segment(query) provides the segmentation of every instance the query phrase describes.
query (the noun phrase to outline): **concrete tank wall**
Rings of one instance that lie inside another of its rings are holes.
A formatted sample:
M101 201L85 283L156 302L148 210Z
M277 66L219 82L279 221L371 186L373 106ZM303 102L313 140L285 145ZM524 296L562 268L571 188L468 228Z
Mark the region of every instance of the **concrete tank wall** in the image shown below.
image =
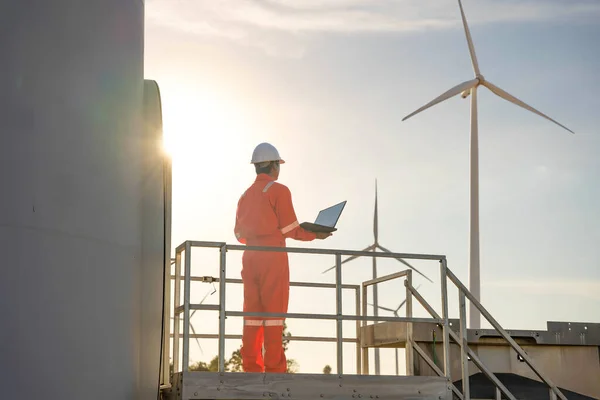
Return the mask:
M138 397L141 374L140 363L142 218L140 208L143 176L141 147L143 74L143 1L139 0L7 0L0 7L0 250L2 275L0 281L0 379L3 399L133 399Z
M141 367L140 398L145 399L155 398L159 381L161 357L161 346L164 334L168 335L169 317L162 314L166 311L164 306L165 281L170 283L171 183L171 162L163 150L162 135L162 116L160 92L156 81L146 80L144 84L144 129L143 144L144 160L141 209L142 213L142 272L141 279L142 285L141 314L142 334L140 340L141 351L140 358ZM169 371L169 360L168 355L163 362ZM163 331L163 321L167 322L164 327L167 331ZM169 383L167 378L164 383Z

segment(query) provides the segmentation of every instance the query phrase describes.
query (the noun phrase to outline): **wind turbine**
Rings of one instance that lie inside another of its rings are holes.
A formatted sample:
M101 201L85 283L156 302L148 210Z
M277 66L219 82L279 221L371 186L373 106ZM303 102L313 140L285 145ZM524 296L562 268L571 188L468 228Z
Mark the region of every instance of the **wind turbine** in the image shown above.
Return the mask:
M375 242L361 251L372 251L376 253L377 249L387 253L392 253L391 251L379 244L378 231L378 205L377 180L375 183L375 195L374 218L373 226L374 240ZM377 285L373 285L373 302L374 316L378 316L378 289ZM375 371L376 375L380 375L380 353L378 348L375 348ZM419 271L406 261L400 258L394 258L398 261L404 264L422 276L430 282L433 283L433 281ZM373 279L377 279L377 258L372 256L372 273ZM342 264L347 263L361 256L351 256L341 262ZM336 268L335 266L323 271L323 274Z
M395 309L391 309L383 306L376 306L379 308L393 313L394 316L399 318L399 316L398 311L403 307L407 300L405 298L405 300L401 302L399 306ZM395 363L396 373L397 377L399 374L399 358L398 349L396 346L395 351L395 358L396 364ZM419 289L421 285L418 285L416 289L417 290ZM374 304L368 303L372 306Z
M197 335L194 327L192 323L191 322L193 316L197 310L193 310L190 315L190 321L189 325L193 335ZM205 296L202 299L199 304L203 304L203 303L209 295L211 295L215 293L215 291L211 292L207 292ZM199 348L201 353L204 354L198 338L199 337L195 337L196 342ZM176 318L172 317L169 319L173 320Z
M470 142L470 220L469 271L469 291L480 301L480 267L479 224L479 209L478 182L479 178L478 163L478 132L477 109L477 88L482 85L498 96L516 105L534 113L554 123L572 133L573 131L513 96L484 78L480 71L471 35L467 23L461 0L458 0L461 16L475 76L474 79L464 82L450 89L404 118L403 121L425 110L458 94L465 98L471 95L471 119ZM480 329L480 315L476 307L471 305L469 309L469 327L473 329Z

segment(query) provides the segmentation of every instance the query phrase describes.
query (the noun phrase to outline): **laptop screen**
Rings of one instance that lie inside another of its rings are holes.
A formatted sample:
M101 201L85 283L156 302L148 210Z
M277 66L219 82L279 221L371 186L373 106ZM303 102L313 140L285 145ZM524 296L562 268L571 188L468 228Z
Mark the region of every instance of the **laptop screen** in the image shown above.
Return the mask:
M340 203L320 211L315 222L315 224L321 225L334 228L344 208L346 201Z

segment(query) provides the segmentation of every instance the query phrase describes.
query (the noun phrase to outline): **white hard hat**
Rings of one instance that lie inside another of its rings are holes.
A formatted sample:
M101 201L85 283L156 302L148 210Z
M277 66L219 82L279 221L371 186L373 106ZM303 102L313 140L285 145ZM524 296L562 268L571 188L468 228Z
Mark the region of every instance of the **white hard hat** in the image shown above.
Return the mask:
M254 164L275 161L279 161L280 164L286 163L280 156L277 149L269 143L260 143L253 151L251 163Z

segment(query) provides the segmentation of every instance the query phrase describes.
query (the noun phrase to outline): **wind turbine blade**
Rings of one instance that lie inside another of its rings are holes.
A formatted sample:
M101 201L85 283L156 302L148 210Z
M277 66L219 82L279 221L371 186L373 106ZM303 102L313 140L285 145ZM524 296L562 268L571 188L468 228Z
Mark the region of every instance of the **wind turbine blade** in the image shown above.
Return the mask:
M480 72L476 55L471 35L468 26L464 12L461 0L458 0L461 16L466 37L471 58L475 75L478 76L480 75Z
M413 116L433 106L454 96L460 94L466 90L470 89L475 86L479 83L479 79L474 79L462 83L450 89L439 96L433 100L402 119L404 121Z
M394 310L383 306L377 306L377 308L392 312L394 312ZM368 304L368 305L373 306L374 306L373 304L369 303Z
M407 300L405 298L405 300L401 302L401 303L394 312L397 313L395 312L399 311L402 306L404 306L404 304L405 304Z
M573 131L549 117L523 102L490 82L486 80L482 84L495 94L504 99L527 110L532 112L554 123L568 131L574 133Z
M203 303L210 294L210 292L207 292L203 298L200 302L199 304L203 304Z
M410 264L404 260L400 258L395 258L395 259L404 264L419 274L430 282L433 283L433 281L418 270ZM379 248L384 251L389 253L393 253L391 251L387 249L380 245L378 245Z
M406 298L398 307L396 310L396 312L400 310L399 309L406 303ZM422 286L420 285L415 289L417 290Z
M195 339L198 346L202 354L203 354L203 350L201 346L198 338L196 337ZM191 329L193 334L196 335L196 332L192 324L190 322L190 327Z
M342 264L346 263L360 257L362 256L354 255L342 261ZM368 247L360 251L369 251L373 249L374 247L374 245L372 245ZM336 268L335 266L332 267L322 272L322 274L326 273Z
M378 200L377 181L376 179L375 192L375 198L374 219L374 224L373 226L375 243L377 244L378 242Z

